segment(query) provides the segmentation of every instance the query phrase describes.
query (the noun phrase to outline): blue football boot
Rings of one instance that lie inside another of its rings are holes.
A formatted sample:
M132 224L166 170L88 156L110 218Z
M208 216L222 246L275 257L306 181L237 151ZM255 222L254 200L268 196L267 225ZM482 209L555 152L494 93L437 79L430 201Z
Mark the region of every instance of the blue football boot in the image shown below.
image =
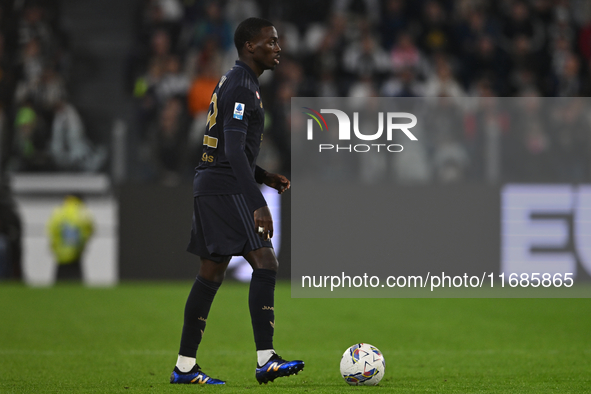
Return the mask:
M204 384L223 385L227 382L221 380L212 378L202 372L200 367L196 364L192 369L192 370L186 373L181 372L176 366L173 371L170 378L170 383L193 384Z
M272 381L276 378L296 374L304 369L304 362L300 360L290 361L283 360L279 355L273 354L269 361L262 366L257 366L256 371L256 378L259 384L266 383Z

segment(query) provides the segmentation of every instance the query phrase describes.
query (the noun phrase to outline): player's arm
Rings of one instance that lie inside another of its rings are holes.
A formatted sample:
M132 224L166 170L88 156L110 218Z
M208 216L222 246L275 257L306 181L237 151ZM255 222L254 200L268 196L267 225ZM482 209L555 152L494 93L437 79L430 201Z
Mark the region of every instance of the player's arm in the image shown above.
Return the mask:
M224 130L225 144L225 154L231 166L240 188L247 202L248 208L253 212L262 206L266 206L266 202L256 182L247 158L244 148L246 137L246 133L238 130Z
M255 108L255 100L253 92L243 87L238 87L232 91L225 92L222 102L224 120L225 154L232 168L242 194L245 198L250 212L253 212L256 231L264 238L272 238L273 230L272 217L265 200L258 186L244 150L249 119ZM242 115L238 111L238 106L242 107ZM259 227L265 229L262 233L258 231Z
M273 234L273 221L270 211L262 194L256 182L244 150L244 146L246 137L246 133L238 130L224 130L225 142L225 154L232 168L242 193L246 200L248 207L254 214L255 229L261 227L265 230L261 233L264 234L263 238L272 238Z
M279 194L281 194L290 188L290 181L284 175L270 173L263 169L257 165L255 171L255 179L257 183L261 184L263 183L268 186L277 190Z

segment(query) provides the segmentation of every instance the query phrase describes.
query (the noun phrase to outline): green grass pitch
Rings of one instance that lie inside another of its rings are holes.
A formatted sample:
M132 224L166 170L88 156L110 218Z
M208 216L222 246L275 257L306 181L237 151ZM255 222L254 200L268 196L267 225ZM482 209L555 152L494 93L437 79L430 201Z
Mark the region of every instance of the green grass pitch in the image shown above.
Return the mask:
M289 283L281 283L277 286L275 347L282 356L289 359L302 358L307 366L299 375L280 379L260 387L254 378L255 354L247 303L248 285L228 282L222 286L212 308L198 360L205 371L228 382L225 387L200 387L168 384L168 378L176 360L185 298L192 284L186 283L129 283L106 289L91 289L67 284L38 289L4 283L0 283L0 393L193 393L198 391L224 393L284 392L331 393L364 392L399 393L591 393L591 301L587 299L291 299ZM339 374L339 360L345 349L356 342L368 342L381 349L386 358L386 375L378 387L348 387Z

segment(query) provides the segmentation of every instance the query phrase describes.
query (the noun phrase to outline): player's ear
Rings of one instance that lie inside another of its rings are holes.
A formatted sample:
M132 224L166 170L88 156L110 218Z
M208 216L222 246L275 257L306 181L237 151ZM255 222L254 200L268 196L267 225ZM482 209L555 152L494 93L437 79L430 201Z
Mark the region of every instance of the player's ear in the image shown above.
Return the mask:
M246 41L244 45L244 48L250 53L254 53L255 49L255 47L254 43L250 42L251 41Z

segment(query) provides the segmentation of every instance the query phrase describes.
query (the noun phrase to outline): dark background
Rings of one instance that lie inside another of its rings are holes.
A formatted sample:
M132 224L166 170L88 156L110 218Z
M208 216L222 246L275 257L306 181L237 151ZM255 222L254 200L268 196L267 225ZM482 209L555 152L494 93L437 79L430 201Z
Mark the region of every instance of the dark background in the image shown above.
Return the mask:
M120 219L119 236L119 271L121 280L133 279L166 280L187 280L197 275L199 264L198 257L185 251L190 236L192 212L192 189L190 185L166 188L155 185L130 185L120 187L118 191ZM289 191L282 196L282 244L280 248L279 263L280 263L279 278L289 278L291 266L290 217L290 207L291 195Z

